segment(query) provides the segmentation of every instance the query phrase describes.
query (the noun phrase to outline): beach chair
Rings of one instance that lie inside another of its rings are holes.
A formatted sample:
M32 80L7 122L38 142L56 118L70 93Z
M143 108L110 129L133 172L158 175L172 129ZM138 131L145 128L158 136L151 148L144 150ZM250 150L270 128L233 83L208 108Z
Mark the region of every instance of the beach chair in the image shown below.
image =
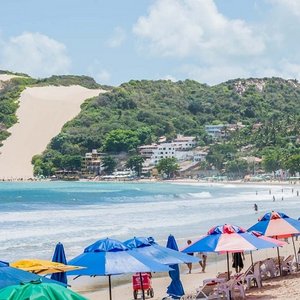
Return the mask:
M220 299L218 291L218 285L221 283L215 282L208 282L206 283L198 289L194 299Z
M254 265L252 270L252 265L245 273L245 278L247 285L247 289L250 289L251 285L251 282L255 282L253 283L259 288L263 287L262 286L262 281L260 267L261 269L261 262L259 261L254 264Z
M289 255L286 259L282 261L281 266L283 276L284 275L290 274L294 271L293 269L293 265L294 255Z
M273 277L279 276L280 272L279 273L279 268L278 259L274 260L273 258L269 258L261 262L261 275L262 279L271 278L275 278Z
M226 282L218 284L217 288L216 295L220 295L224 296L228 300L236 298L235 297L237 291L240 295L242 299L245 299L246 295L245 294L245 274L243 273L244 274L239 274L235 277Z

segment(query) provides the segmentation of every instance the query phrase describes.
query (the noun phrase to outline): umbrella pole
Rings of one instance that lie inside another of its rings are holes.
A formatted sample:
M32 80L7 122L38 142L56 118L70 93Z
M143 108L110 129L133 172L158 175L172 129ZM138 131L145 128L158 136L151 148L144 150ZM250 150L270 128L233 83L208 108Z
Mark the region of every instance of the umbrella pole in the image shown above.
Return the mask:
M142 299L145 300L145 294L144 290L142 277L142 273L140 271L139 276L140 274L140 280L142 292Z
M230 280L230 276L229 263L229 254L227 251L227 274L228 280Z
M252 271L254 271L254 267L253 258L252 251L250 251L250 255L252 268Z
M108 275L109 281L109 299L112 300L112 290L111 279L111 275Z
M294 252L296 264L296 269L298 272L298 259L295 246L294 236L292 236L292 239Z
M279 247L277 247L277 253L278 257L279 269L280 276L282 276L281 264L279 251Z

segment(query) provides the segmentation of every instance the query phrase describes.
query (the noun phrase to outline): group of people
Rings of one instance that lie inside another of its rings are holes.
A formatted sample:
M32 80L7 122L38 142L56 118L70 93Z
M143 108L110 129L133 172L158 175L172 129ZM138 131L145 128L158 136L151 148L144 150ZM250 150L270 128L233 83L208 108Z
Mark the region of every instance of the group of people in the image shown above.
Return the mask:
M232 254L232 268L234 268L236 272L236 273L240 273L241 271L244 267L244 263L245 257L243 252L237 252ZM207 253L205 252L199 252L199 254L198 254L201 259L199 262L200 265L202 269L202 272L205 272L207 259ZM191 274L192 268L192 263L187 263L188 269L188 273ZM187 242L188 245L191 245L193 241L189 240ZM193 253L187 253L187 254L192 256L195 254Z

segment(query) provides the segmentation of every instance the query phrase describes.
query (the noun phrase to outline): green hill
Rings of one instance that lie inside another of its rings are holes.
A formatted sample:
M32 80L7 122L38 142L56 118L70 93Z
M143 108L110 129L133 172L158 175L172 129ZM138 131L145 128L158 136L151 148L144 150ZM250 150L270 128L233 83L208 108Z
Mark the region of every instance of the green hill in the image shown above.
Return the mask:
M107 153L133 152L138 145L155 141L164 134L169 140L178 133L198 136L199 144L207 145L212 142L204 130L204 125L212 123L232 123L241 122L247 126L243 130L233 133L226 143L230 143L237 153L244 146L251 144L251 155L262 155L267 148L293 149L294 153L299 153L299 145L295 142L300 133L300 84L294 80L286 80L279 78L268 78L258 79L250 78L233 80L214 86L210 86L190 80L180 81L175 83L170 81L131 81L113 89L109 92L84 102L80 115L64 126L60 134L53 139L42 156L35 157L34 161L39 171L48 175L61 168L70 169L80 169L80 156L92 149L98 149ZM254 131L251 126L256 123L262 123L261 127Z

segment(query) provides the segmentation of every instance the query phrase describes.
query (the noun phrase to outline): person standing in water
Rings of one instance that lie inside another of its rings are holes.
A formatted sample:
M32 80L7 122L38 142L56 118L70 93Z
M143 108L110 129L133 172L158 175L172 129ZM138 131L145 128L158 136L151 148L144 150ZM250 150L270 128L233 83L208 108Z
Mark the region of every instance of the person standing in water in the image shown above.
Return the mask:
M254 206L254 210L257 214L258 210L258 206L255 202Z

